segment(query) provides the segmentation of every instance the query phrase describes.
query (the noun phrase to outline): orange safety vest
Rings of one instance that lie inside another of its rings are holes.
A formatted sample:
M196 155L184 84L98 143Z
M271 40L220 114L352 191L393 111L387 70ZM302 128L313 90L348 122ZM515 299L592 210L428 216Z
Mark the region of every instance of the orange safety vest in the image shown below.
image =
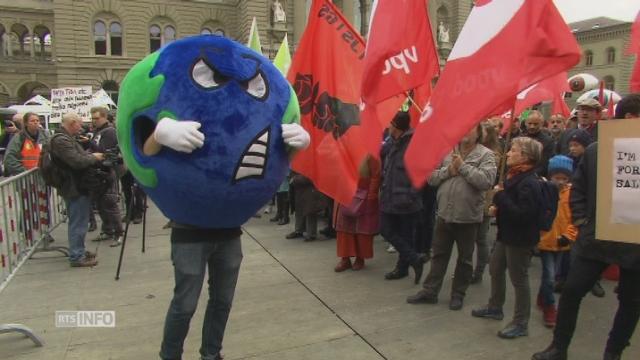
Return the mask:
M41 150L40 145L35 143L30 139L25 137L25 141L24 141L21 153L22 159L22 164L25 168L27 170L37 167Z

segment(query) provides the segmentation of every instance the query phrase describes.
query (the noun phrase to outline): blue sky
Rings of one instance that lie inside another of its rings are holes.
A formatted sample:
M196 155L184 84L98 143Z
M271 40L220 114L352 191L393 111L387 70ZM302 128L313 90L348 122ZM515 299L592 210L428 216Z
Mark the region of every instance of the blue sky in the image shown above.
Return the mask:
M640 0L553 0L557 7L567 22L574 22L600 16L603 16L626 21L633 21L640 8Z

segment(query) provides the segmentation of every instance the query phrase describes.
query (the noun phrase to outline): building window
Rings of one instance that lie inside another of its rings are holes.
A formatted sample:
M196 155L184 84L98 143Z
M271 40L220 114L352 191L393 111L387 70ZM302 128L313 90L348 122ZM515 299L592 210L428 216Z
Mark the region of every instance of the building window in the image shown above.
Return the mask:
M110 25L110 29L109 33L110 39L110 50L111 55L122 56L122 26L117 22L112 22Z
M611 47L606 50L607 62L607 64L611 64L615 63L615 49Z
M101 13L98 20L95 21L93 29L94 35L94 55L100 55L123 56L123 29L121 24L116 16L110 13Z
M152 25L149 30L150 42L150 52L153 52L157 50L161 47L162 43L161 35L161 31L160 27L156 25Z
M166 26L164 30L164 35L163 39L164 41L163 45L165 45L175 41L176 37L176 31L174 27L172 26Z
M106 24L102 21L96 21L94 24L94 50L96 55L106 55L107 53L106 29Z
M603 80L604 80L604 84L605 88L611 90L611 91L615 91L615 80L613 76L607 75L609 76L605 76Z
M153 52L157 50L161 47L166 45L176 40L177 33L176 28L172 25L167 25L162 23L167 21L160 21L160 23L156 23L151 25L149 29L150 43L150 52Z
M592 66L593 64L593 52L591 51L586 51L584 54L585 62L585 66Z
M213 32L214 35L223 36L224 38L225 34L225 31L222 29L219 28L217 29Z
M202 35L212 35L212 31L208 28L203 28L200 33Z

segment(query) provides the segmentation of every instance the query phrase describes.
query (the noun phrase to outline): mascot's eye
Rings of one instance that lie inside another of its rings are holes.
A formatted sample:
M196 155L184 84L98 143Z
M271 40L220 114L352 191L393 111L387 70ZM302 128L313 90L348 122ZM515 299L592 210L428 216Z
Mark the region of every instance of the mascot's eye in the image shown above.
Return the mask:
M254 97L260 100L264 100L268 94L268 90L266 82L261 72L258 72L256 76L247 82L243 84L244 87L249 94Z
M229 81L229 78L217 72L207 64L204 60L200 59L192 68L192 77L195 82L200 86L206 89L216 88L224 84Z

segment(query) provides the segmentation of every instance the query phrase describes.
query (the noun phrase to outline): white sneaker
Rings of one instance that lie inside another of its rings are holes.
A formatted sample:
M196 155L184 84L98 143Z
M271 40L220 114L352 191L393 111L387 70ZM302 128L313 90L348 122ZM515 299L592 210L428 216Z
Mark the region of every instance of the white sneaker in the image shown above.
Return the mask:
M393 245L389 244L389 245L386 250L389 253L396 253L397 251Z
M112 242L109 246L112 247L117 247L121 245L122 243L122 239L119 235L118 237L115 237Z

